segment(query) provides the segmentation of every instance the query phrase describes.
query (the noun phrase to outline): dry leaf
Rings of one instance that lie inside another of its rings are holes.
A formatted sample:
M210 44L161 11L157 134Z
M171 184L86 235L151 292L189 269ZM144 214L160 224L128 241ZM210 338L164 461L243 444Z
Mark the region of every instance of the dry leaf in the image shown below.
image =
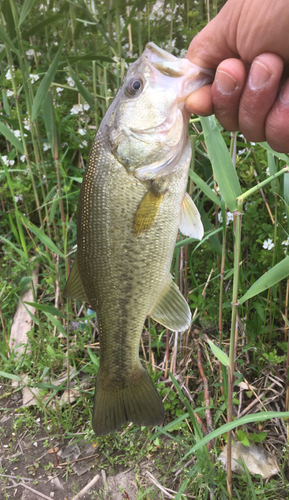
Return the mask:
M236 472L242 470L242 466L237 463L236 459L240 461L244 460L245 464L252 475L259 474L265 479L269 478L279 472L279 467L275 457L262 448L255 445L251 445L248 447L239 442L232 442L232 471ZM224 468L226 468L227 458L227 444L217 459L222 462Z

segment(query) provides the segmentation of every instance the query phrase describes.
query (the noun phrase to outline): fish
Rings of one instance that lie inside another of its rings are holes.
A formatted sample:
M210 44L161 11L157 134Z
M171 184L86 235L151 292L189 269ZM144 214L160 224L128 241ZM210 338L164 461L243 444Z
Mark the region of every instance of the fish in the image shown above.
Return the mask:
M184 332L191 324L190 308L174 282L170 270L174 249L179 229L184 235L202 239L203 226L196 206L186 191L191 155L188 127L190 115L183 102L191 92L212 81L212 72L197 67L185 58L179 59L150 42L140 57L130 65L121 87L102 120L94 140L79 196L77 218L77 252L72 269L64 290L64 296L87 302L97 314L100 343L100 362L96 380L92 426L97 437L119 430L123 423L130 421L141 426L158 426L165 420L163 403L148 373L142 365L139 356L140 340L146 318L150 317L172 331Z

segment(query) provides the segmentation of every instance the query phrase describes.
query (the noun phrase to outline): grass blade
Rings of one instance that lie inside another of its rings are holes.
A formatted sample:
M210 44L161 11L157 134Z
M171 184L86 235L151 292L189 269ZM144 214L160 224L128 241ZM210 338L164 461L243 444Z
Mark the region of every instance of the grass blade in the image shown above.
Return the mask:
M247 300L264 291L273 286L283 279L289 276L289 257L287 256L257 280L243 296L238 300L239 304L243 304Z
M4 123L0 121L0 132L14 147L18 150L20 154L24 154L24 151L22 143L16 138L14 134Z
M35 97L32 106L32 111L31 120L34 121L37 117L39 113L40 109L44 102L56 72L60 57L64 44L66 36L64 36L60 44L60 46L54 58L50 67L42 81L39 86Z
M36 0L25 0L21 10L21 12L19 20L18 27L20 27L23 22L26 18L27 16L30 12L32 8L35 1Z
M241 195L241 189L235 168L226 145L222 136L217 127L216 120L213 116L205 118L201 117L201 122L203 129L205 140L217 183L219 187L226 204L231 212L237 209L237 205L236 198Z
M75 83L76 86L82 96L89 105L93 110L95 109L94 98L93 94L81 83L78 77L74 72L69 62L67 60L67 63L69 67L70 74Z
M263 412L247 415L245 416L223 425L209 434L204 437L193 446L189 452L185 455L184 459L202 447L208 442L233 429L242 425L254 422L254 423L272 419L275 418L289 418L289 412L277 412L272 411L268 412Z
M22 214L20 216L24 225L37 236L42 243L53 252L59 255L63 258L65 258L64 254L60 251L50 238L39 228L32 223L29 219Z
M189 174L190 177L195 183L204 193L211 201L220 207L221 207L221 201L220 199L212 190L206 183L203 179L200 178L196 172L190 169Z

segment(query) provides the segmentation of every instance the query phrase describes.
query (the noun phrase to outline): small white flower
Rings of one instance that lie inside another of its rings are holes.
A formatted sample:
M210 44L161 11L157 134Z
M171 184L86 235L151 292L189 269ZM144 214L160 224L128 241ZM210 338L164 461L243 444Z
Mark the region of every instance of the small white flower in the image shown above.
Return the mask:
M228 210L226 217L226 226L227 224L228 226L229 222L233 221L234 217L233 213L232 213L229 211ZM221 224L222 222L222 216L221 212L218 212L218 219Z
M21 137L21 133L20 130L14 130L14 136L18 138Z
M227 213L227 225L231 220L232 222L234 218L234 214L229 211Z
M43 151L46 151L50 149L51 148L50 144L45 142L44 144L43 142L42 148L43 146Z
M282 242L281 244L285 246L288 246L289 244L289 237L288 239Z
M86 132L83 128L79 128L78 131L79 134L83 136L84 134L85 136Z
M69 86L74 87L75 83L74 85L74 81L70 76L68 77L67 78L67 82Z
M34 74L30 74L29 77L30 75L31 82L32 84L40 78L38 75Z
M56 91L59 96L64 89L60 87L56 87Z
M30 131L31 125L30 121L26 118L23 120L24 127L25 129Z
M7 97L9 97L14 96L14 92L13 91L8 89L7 92Z
M77 104L73 105L73 106L70 111L71 114L77 114L82 112L82 106Z
M21 156L20 159L21 162L25 162L26 161L26 157L25 154Z
M12 80L12 77L10 69L6 72L5 77L7 80Z
M272 239L269 238L268 240L264 241L263 246L264 249L271 250L274 246Z
M83 109L85 110L88 110L90 107L88 103L86 103L83 105Z
M18 201L22 201L23 197L22 195L15 195L14 197L16 204Z
M54 41L54 45L57 46L58 46L58 42L56 41Z
M26 54L28 59L32 59L34 55L34 50L32 49L30 49L26 51Z
M269 167L268 166L266 169L266 173L268 177L269 176L271 175L270 172Z
M88 144L86 140L83 140L82 143L79 144L79 146L80 148L87 147Z
M6 166L9 166L9 161L7 156L5 155L6 156L1 156L2 160Z

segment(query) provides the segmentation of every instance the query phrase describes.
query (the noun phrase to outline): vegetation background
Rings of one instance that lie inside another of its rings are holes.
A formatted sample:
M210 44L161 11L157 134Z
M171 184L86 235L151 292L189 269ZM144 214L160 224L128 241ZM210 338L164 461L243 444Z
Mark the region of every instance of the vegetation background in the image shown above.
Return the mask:
M96 130L119 86L128 64L140 55L149 39L179 57L184 56L191 40L220 9L225 2L216 0L158 1L69 1L1 0L0 7L0 155L0 373L5 395L11 394L11 381L21 381L26 374L25 385L38 390L37 405L16 417L16 430L27 426L33 416L40 413L48 434L69 438L84 434L87 440L93 439L90 423L94 379L98 364L98 336L94 313L83 304L63 301L61 293L74 257L76 238L76 211L79 188ZM239 498L273 498L288 498L288 477L284 476L288 459L288 423L268 412L288 411L288 351L289 241L289 175L284 172L289 156L275 153L265 144L250 144L242 135L226 133L214 120L192 117L189 130L195 155L192 162L188 189L200 211L205 229L203 242L178 237L172 268L175 279L189 302L193 316L192 328L181 338L148 321L141 344L144 360L165 401L168 442L163 441L164 434L152 434L146 429L129 428L129 440L120 433L97 441L101 450L110 445L114 450L113 464L136 464L141 457L150 454L163 457L159 469L162 484L178 492L174 498L228 498L230 494ZM280 460L280 474L266 484L260 477L234 476L227 493L226 475L215 461L226 440L224 424L244 415L243 428L236 425L234 438L245 445L262 441ZM11 328L18 301L28 287L32 287L34 312L26 308L33 322L23 354L11 349ZM205 446L196 448L204 433L218 429L210 453ZM59 406L60 395L69 387L78 392L73 404ZM157 498L157 488L148 491L143 487L138 498ZM60 387L54 381L65 369L67 376ZM176 444L173 457L166 461L167 448ZM208 344L211 339L220 349L212 351ZM34 286L32 276L37 268L38 284ZM272 268L265 281L259 279ZM46 398L57 401L53 407ZM208 382L210 394L203 390ZM261 414L252 417L257 408Z

